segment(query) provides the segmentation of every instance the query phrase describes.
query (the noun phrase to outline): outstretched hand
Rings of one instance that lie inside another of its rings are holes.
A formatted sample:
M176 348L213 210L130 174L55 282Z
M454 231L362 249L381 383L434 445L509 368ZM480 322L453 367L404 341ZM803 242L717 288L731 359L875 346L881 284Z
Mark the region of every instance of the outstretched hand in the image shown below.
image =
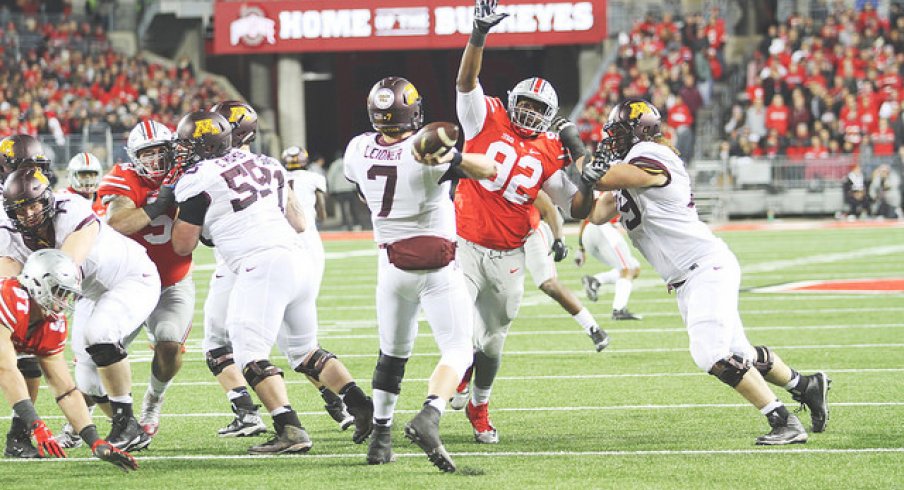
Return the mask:
M495 26L501 22L509 14L505 13L496 13L497 0L476 0L474 20L475 26L481 33L486 34Z
M37 420L32 425L32 430L36 440L38 453L40 457L48 457L65 458L67 457L61 446L54 438L53 434L42 420Z
M133 471L138 469L138 464L132 455L113 446L103 439L98 439L92 447L92 452L97 458L110 463L121 469L125 472Z

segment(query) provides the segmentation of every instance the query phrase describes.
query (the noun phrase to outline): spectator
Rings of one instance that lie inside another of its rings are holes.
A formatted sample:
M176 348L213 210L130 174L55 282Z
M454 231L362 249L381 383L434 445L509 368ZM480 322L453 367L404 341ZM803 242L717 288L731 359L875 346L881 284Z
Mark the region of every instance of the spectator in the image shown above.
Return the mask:
M754 100L752 105L747 109L746 116L747 125L750 130L750 134L754 141L759 141L759 139L764 138L767 132L766 123L766 109L763 103L763 97L757 97Z
M362 227L356 211L357 204L359 201L355 186L344 177L344 162L342 157L338 156L330 165L327 174L327 188L331 198L337 205L339 214L341 215L342 223L346 230L360 230Z
M766 109L765 116L765 126L767 130L775 129L782 135L787 134L789 128L790 114L790 109L785 105L783 96L777 93L772 99L772 101Z
M693 130L694 116L690 107L684 101L682 96L678 95L673 106L668 111L667 124L675 130L675 146L686 161L690 161L692 155L694 150L694 135Z
M859 164L855 163L846 177L843 183L842 188L844 195L844 200L848 210L841 215L851 220L855 219L858 217L865 217L868 209L868 197L866 193L865 181L864 176Z
M879 119L878 127L870 134L873 147L873 155L879 157L895 156L895 136L894 132L886 118Z
M869 188L869 197L872 203L872 214L876 217L904 219L901 206L901 180L900 176L897 172L893 172L888 164L881 164L873 172Z

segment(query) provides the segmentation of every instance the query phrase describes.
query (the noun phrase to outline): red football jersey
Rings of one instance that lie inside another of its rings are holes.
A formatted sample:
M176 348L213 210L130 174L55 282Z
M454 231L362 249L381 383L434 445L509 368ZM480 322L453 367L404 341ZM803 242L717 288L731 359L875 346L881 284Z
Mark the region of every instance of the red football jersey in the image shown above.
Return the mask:
M192 261L191 256L180 256L174 252L171 242L173 221L175 217L175 209L171 209L168 213L159 216L151 221L149 225L129 237L145 247L149 256L156 266L161 279L162 287L167 287L180 281L189 273ZM122 195L128 197L138 207L142 207L149 202L155 201L159 190L142 178L131 168L118 164L103 179L98 190L98 196L102 199L106 196Z
M465 239L491 249L510 250L521 246L532 228L530 216L533 202L545 181L566 165L567 161L563 147L556 133L547 132L531 138L522 137L517 133L509 119L504 105L497 97L486 97L487 113L482 129L475 137L465 142L464 152L483 153L496 160L501 165L495 178L482 180L462 179L457 188L455 197L457 230L458 235Z
M16 278L8 278L0 281L0 325L10 329L13 345L17 352L31 355L48 356L64 351L67 335L67 321L63 315L58 319L46 318L33 327L29 326L31 302L27 293Z

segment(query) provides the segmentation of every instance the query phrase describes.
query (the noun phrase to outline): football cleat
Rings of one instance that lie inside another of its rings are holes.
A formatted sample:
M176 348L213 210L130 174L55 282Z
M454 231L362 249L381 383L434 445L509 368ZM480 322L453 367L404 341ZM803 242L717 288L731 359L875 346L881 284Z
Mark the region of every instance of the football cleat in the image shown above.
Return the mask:
M14 458L19 458L28 459L40 457L37 449L32 443L30 431L26 431L22 432L8 432L6 438L6 446L4 452L4 456Z
M339 425L341 430L345 430L354 424L355 418L351 416L342 400L339 396L328 390L323 390L321 395L325 402L324 408L327 412Z
M757 445L775 445L798 444L805 443L808 439L808 435L797 417L793 414L789 414L787 420L782 420L780 416L774 411L767 415L770 425L772 429L769 433L759 437L755 440Z
M76 448L82 446L83 442L82 438L77 434L71 424L67 423L61 428L61 431L54 438L61 447L65 449Z
M160 414L163 402L163 396L158 397L149 392L146 392L143 400L141 417L139 424L144 432L151 437L155 436L159 429Z
M238 409L235 412L235 417L231 423L225 427L218 430L218 437L246 437L259 435L267 431L267 427L263 422L257 410L260 406L255 404L252 410Z
M374 425L374 427L370 441L367 456L367 463L371 465L386 464L396 460L396 455L392 452L391 433L391 426L378 425Z
M134 417L119 414L114 415L110 434L105 439L109 444L122 451L131 452L136 452L145 449L151 442L151 437L144 432Z
M474 430L475 441L484 444L497 444L499 440L497 431L490 421L488 414L488 403L475 406L472 402L469 401L465 410L467 416Z
M405 427L406 437L421 448L426 454L431 463L444 472L456 472L456 465L442 443L439 434L439 423L441 414L436 408L427 404Z
M808 383L806 389L801 392L793 389L791 391L793 399L801 403L801 409L809 409L811 417L812 427L812 432L819 433L824 431L829 418L829 409L827 401L827 393L830 389L831 379L823 372L818 372L812 375L806 376Z
M589 275L582 276L582 283L584 287L585 294L590 301L594 302L598 301L598 291L601 284L599 280L594 277Z
M612 320L641 320L643 317L639 315L632 314L626 307L621 309L612 311Z
M365 402L358 406L347 406L348 411L354 418L355 430L352 439L356 444L360 444L364 442L371 433L374 427L373 418L374 407L371 397L365 397Z
M473 363L466 371L456 390L456 392L450 400L450 407L455 410L461 410L467 405L470 399L470 391L469 387L473 371Z
M590 329L589 336L592 340L595 346L597 352L600 352L606 348L609 344L610 340L608 334L603 330L597 327Z
M282 434L279 434L262 444L250 447L247 452L252 455L266 455L281 454L304 453L310 450L313 444L307 433L303 427L299 427L288 425L283 428Z

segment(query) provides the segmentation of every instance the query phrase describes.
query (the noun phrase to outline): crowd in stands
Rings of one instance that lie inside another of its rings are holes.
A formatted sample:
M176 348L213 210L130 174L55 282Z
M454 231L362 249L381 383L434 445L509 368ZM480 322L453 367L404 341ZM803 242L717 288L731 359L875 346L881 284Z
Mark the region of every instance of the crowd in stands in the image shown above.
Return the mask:
M153 118L173 128L181 115L199 109L211 101L229 98L223 88L210 79L198 80L191 64L184 60L171 67L165 67L148 61L140 56L127 56L112 49L103 26L98 23L68 18L60 22L39 22L38 17L26 16L0 24L0 137L18 133L50 137L60 145L67 135L112 130L114 137L123 137L140 119Z
M602 130L612 106L625 97L638 96L651 101L662 112L664 134L670 138L685 158L690 158L694 150L694 126L699 109L709 103L713 82L721 80L725 74L724 47L726 39L725 24L718 8L712 8L707 17L700 13L687 15L680 19L667 12L658 17L650 14L636 23L630 32L619 34L616 62L608 67L600 82L598 90L588 101L577 123L585 142L592 144L602 139Z

